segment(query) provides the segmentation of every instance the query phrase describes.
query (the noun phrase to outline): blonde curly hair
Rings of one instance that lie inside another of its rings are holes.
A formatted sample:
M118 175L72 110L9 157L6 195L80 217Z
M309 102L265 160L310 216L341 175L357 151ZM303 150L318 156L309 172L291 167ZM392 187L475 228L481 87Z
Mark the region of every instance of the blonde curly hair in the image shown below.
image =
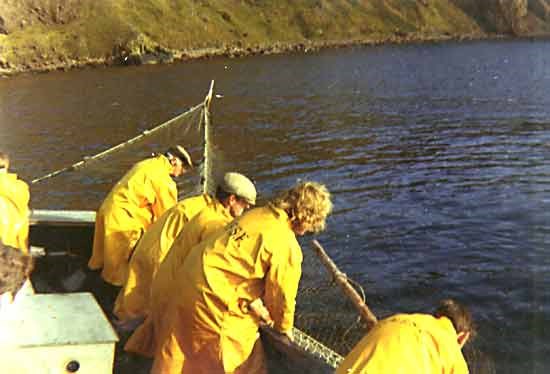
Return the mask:
M316 182L308 181L297 182L295 186L279 194L273 202L273 205L286 211L289 215L291 221L298 221L307 231L314 232L319 232L324 230L326 217L331 213L332 209L331 194L324 185Z

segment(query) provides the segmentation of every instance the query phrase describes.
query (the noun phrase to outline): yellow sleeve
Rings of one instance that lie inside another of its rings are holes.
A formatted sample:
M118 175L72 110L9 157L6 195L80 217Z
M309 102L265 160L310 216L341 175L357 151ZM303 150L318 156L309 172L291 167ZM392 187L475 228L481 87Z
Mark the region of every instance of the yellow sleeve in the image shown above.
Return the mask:
M21 180L17 180L17 203L21 210L28 210L28 206L30 198L30 196L29 187L27 183Z
M457 360L451 369L450 373L457 374L469 374L469 370L466 362L463 356L461 355Z
M300 246L294 237L290 238L285 235L282 239L279 235L278 241L274 243L273 248L270 267L266 275L264 302L272 317L275 329L283 333L292 331L294 323L295 302L301 273L302 254ZM286 239L287 243L281 242Z
M19 247L24 253L28 253L29 247L28 243L29 229L29 223L28 219L29 213L29 209L28 205L30 200L30 196L29 187L27 183L21 180L17 180L18 188L17 186L18 195L17 199L18 199L19 208L21 215L22 224L19 232L17 236L18 236Z
M167 210L177 203L177 188L175 182L169 177L160 181L152 180L152 186L154 190L155 194L155 199L152 203L152 208L156 220L161 215Z
M183 263L192 249L210 235L215 232L223 228L227 223L227 222L215 215L207 214L206 209L190 220L184 228L174 242L173 247L179 248L173 253L177 253L177 260L174 260L178 267L183 265Z
M4 227L0 227L0 235L5 244L21 249L24 253L28 253L29 217L29 210L28 205L30 196L28 184L24 181L17 179L14 174L10 181L8 187L2 194L7 204L3 204L7 211L2 211L4 223L8 222Z
M164 224L165 236L173 241L179 234L184 226L190 219L184 214L178 214L174 213L167 217L166 221Z
M209 237L211 235L219 230L223 229L228 223L228 222L222 219L212 219L211 221L205 222L199 236L199 240L197 244L202 241Z

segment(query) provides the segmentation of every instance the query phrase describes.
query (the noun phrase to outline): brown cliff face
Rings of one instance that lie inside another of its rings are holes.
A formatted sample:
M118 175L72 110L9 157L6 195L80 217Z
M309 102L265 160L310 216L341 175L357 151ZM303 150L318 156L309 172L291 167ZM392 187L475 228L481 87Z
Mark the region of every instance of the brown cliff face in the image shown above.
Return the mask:
M56 0L52 1L34 0L2 0L0 3L0 17L3 21L5 33L12 33L34 25L40 24L53 26L66 24L76 19L79 14L79 8L81 8L84 0Z
M494 22L496 26L497 32L501 33L517 35L521 35L525 27L524 22L528 12L528 0L496 0L493 5L494 13Z
M548 1L546 0L533 0L529 3L529 7L532 12L537 15L543 20L547 22L550 21L550 5Z
M451 0L481 26L486 32L491 33L519 36L534 34L548 34L550 31L550 2L545 0Z

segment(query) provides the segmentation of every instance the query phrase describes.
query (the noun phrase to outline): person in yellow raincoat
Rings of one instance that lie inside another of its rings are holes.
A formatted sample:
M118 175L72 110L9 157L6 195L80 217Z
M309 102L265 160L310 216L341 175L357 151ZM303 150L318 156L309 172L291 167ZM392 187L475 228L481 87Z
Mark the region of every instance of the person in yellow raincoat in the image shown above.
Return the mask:
M115 301L113 313L118 318L118 322L123 325L137 319L138 320L145 316L149 297L151 282L158 268L176 237L184 226L213 199L209 194L202 194L184 199L169 209L145 231L142 237L138 242L133 253L128 266L128 275Z
M409 373L438 374L444 373L463 374L468 374L468 367L461 350L464 345L476 332L471 315L465 307L453 300L447 299L442 301L434 314L398 314L380 321L368 333L352 350L345 358L336 371L336 374L361 374Z
M255 205L257 192L253 182L243 175L238 173L230 172L225 174L217 189L215 198L196 216L182 229L159 268L154 279L150 290L151 302L150 308L151 312L143 323L130 338L125 346L125 350L153 358L154 350L154 336L155 325L158 326L163 317L164 308L170 297L170 292L175 283L175 276L192 248L206 238L224 227L236 217L240 216L250 205Z
M149 303L151 288L151 282L177 236L191 219L205 208L209 207L206 213L202 215L198 225L191 225L192 232L182 236L187 241L199 241L209 220L221 221L220 225L225 225L235 216L240 215L247 204L255 204L256 190L253 183L243 175L236 173L226 173L215 198L205 194L183 200L170 209L146 231L137 245L130 261L127 279L115 302L114 313L122 324L131 325L147 316L150 307ZM241 193L241 195L235 195L235 191ZM182 239L177 246L181 247Z
M7 154L0 152L0 240L6 245L17 248L28 254L29 214L29 210L28 206L30 198L29 187L27 183L17 177L17 174L9 172L9 158Z
M152 373L266 373L266 367L263 350L259 338L260 317L249 311L259 298L267 309L276 330L291 337L294 320L295 300L301 274L302 252L295 236L324 229L326 217L332 209L329 192L323 185L313 182L300 182L263 207L253 209L231 223L225 229L210 236L190 251L181 267L174 276L174 282L159 326L155 326L155 353Z
M100 207L96 219L92 255L88 263L89 268L93 270L102 269L101 276L107 282L115 286L122 286L127 276L128 265L133 249L145 230L167 210L177 203L177 186L171 177L177 177L185 173L192 165L191 158L184 148L180 146L171 147L166 153L139 162L132 167L113 188Z

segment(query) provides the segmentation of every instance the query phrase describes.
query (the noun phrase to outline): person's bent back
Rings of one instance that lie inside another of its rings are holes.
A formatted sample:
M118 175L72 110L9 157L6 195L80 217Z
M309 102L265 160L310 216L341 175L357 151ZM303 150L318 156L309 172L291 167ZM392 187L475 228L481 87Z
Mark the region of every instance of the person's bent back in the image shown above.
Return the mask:
M184 199L169 209L155 222L148 228L136 245L135 250L129 262L126 280L115 301L113 313L122 323L145 317L147 311L151 282L173 242L184 226L213 199L209 194L201 194Z
M177 177L185 173L192 165L190 157L183 147L179 146L170 149L165 153L139 162L115 185L102 204L96 216L95 228L92 255L88 264L89 268L93 270L103 269L101 275L106 282L116 286L122 286L126 278L128 270L128 263L136 244L145 230L167 210L177 203L177 186L171 177Z
M253 311L255 301L260 300L265 306L268 317L277 331L291 336L294 320L295 300L301 273L302 252L296 237L307 232L318 232L324 228L326 217L332 209L330 194L324 186L314 182L301 182L287 190L266 206L253 209L218 232L208 237L189 252L175 280L169 300L164 310L161 329L157 335L155 358L151 373L266 373L266 365L258 331L261 320ZM174 361L174 346L180 351L182 358Z
M243 175L238 173L231 172L225 174L217 189L216 196L208 203L206 207L184 226L180 233L175 239L163 262L157 270L145 301L149 301L147 307L149 314L143 323L129 339L124 350L150 357L154 355L155 349L154 343L159 337L153 337L154 334L161 334L162 328L162 322L165 318L166 305L172 297L172 290L178 287L176 275L182 271L183 263L190 252L196 245L223 228L235 218L240 216L248 207L256 203L256 189L253 182ZM181 355L174 343L171 349L171 358L175 363Z
M451 299L442 301L433 315L427 314L398 314L379 321L371 330L353 349L345 358L337 370L336 374L357 374L361 373L376 374L383 374L387 373L398 374L420 373L425 374L439 374L443 373L468 374L468 368L461 349L468 340L475 335L475 328L470 314L465 307Z

